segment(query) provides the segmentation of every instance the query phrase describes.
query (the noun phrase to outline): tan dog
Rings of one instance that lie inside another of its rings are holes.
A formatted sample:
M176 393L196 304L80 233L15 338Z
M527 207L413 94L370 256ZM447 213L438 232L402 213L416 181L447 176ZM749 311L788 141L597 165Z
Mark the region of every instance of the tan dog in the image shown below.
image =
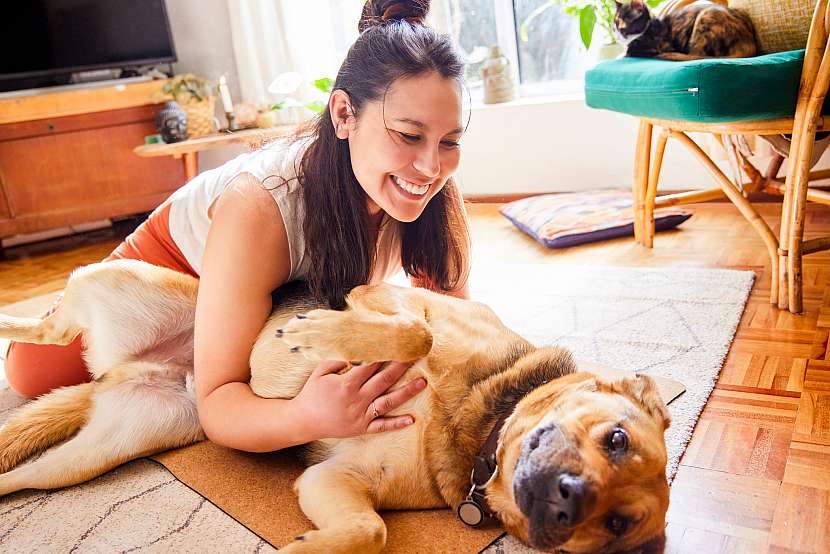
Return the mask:
M424 376L428 388L395 411L414 415L416 424L396 432L312 443L308 468L295 484L301 506L317 528L284 548L288 552L377 552L383 548L387 534L379 509L459 507L470 493L474 459L498 421L504 423L493 439L495 454L486 461L495 464L465 509L492 511L509 532L534 548L580 552L662 552L668 493L664 433L670 418L649 377L631 377L607 383L588 373L577 373L570 355L560 348L536 348L504 326L487 306L420 290L379 285L356 287L349 296L345 312L317 309L304 296L294 294L277 300L275 309L256 342L250 360L252 390L262 397L291 398L297 394L319 359L360 360L418 360L400 381ZM192 387L192 339L197 281L181 274L133 260L90 265L73 273L58 311L43 320L0 316L0 337L41 344L66 344L83 331L89 365L96 381L55 391L19 409L0 430L0 496L26 488L50 489L84 482L133 458L202 440ZM56 444L36 460L18 464ZM293 316L311 309L302 319Z

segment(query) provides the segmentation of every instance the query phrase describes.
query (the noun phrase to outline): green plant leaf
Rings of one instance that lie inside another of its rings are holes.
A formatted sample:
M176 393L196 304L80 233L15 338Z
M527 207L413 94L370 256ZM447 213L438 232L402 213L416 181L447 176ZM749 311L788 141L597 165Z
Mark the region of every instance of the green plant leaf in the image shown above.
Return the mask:
M322 101L316 101L309 103L305 104L305 107L310 110L319 113L323 112L324 108L324 105Z
M316 79L313 83L316 88L321 91L325 93L331 93L334 86L334 80L327 77Z
M587 49L589 49L592 41L593 33L597 18L594 5L586 5L579 11L580 35L583 43Z
M280 101L273 104L268 108L271 110L278 110L283 108L285 103L284 101Z

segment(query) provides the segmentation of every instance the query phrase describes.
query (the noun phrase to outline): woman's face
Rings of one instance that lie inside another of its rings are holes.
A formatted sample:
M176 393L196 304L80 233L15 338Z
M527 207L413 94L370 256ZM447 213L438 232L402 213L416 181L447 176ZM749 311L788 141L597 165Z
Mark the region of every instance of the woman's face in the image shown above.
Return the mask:
M337 130L339 138L348 138L352 168L357 179L368 196L370 213L376 215L383 211L398 221L410 222L418 218L431 198L435 196L458 167L460 159L460 140L463 129L461 118L461 92L459 84L436 73L401 79L391 85L384 100L366 103L356 118L348 118L345 127ZM341 91L344 103L349 98Z

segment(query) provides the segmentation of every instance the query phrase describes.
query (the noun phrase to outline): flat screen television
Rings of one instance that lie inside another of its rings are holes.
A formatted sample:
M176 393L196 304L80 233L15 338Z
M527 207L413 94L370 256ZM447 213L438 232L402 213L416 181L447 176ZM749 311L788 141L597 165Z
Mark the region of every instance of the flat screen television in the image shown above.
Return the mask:
M72 73L111 68L121 68L176 62L175 50L164 0L16 0L5 4L3 18L7 22L0 36L0 90L4 91L66 83Z

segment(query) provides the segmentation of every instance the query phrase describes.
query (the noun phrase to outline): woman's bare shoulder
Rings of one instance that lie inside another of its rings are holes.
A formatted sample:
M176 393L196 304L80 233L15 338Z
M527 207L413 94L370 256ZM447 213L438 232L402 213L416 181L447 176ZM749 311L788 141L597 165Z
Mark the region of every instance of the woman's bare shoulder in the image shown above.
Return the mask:
M248 173L241 173L230 182L211 208L211 233L213 241L221 243L223 247L212 250L220 255L248 261L257 260L259 269L265 271L276 284L284 282L290 271L290 257L288 249L288 239L282 216L273 197L256 177ZM235 255L229 253L231 249L236 251Z

